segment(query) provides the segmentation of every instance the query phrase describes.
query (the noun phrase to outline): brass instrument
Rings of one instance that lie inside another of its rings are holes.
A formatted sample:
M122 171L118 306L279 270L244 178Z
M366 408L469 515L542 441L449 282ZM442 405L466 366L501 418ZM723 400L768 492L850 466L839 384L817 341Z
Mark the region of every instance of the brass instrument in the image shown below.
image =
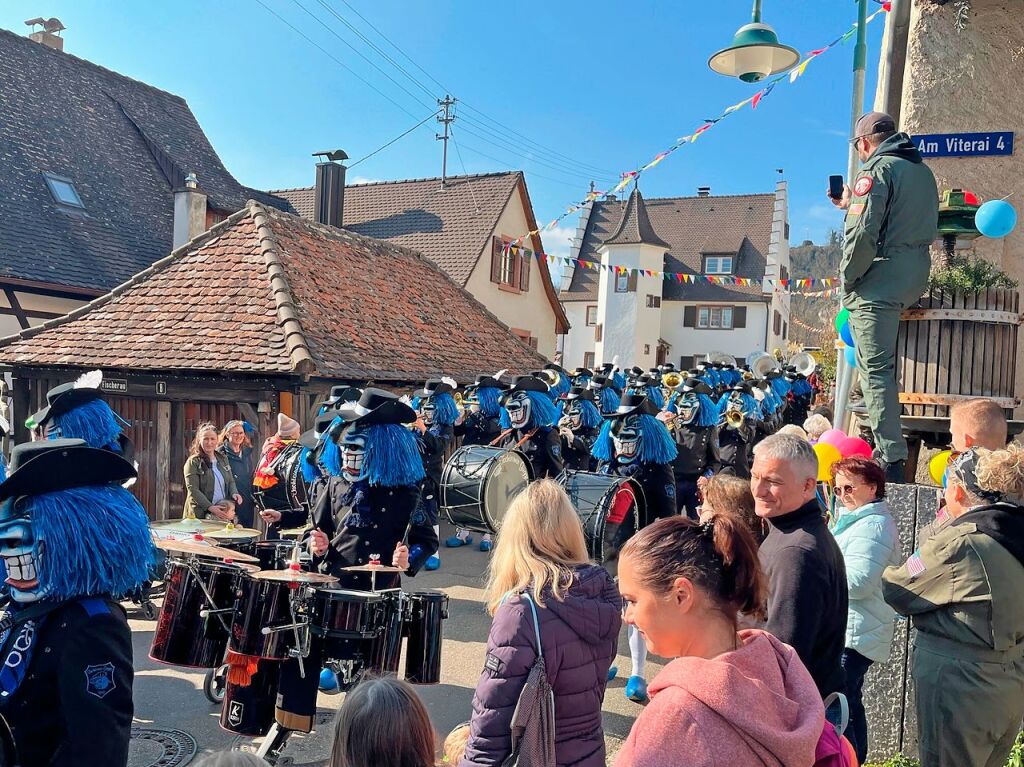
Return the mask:
M546 369L539 371L539 377L552 389L559 385L561 380L561 376L559 372L555 370L546 368Z
M458 411L460 415L465 413L465 408L463 396L462 392L456 391L453 395L454 400Z
M742 427L745 420L745 416L741 411L733 410L727 410L724 417L725 425L731 429L738 429Z
M663 386L669 389L674 389L680 385L683 381L683 376L678 371L671 371L662 375L662 382Z

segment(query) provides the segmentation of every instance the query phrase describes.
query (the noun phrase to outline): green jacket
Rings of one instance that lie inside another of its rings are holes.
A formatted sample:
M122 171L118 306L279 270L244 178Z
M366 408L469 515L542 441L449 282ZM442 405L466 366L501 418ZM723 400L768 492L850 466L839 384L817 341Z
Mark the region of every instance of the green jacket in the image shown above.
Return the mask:
M935 179L908 135L900 132L883 142L863 165L853 184L851 202L845 220L845 239L840 270L845 295L854 294L868 300L892 301L907 305L920 297L926 288L930 266L929 246L937 236L938 192Z
M918 640L942 646L967 660L989 658L990 653L1019 652L1024 645L1024 536L1024 510L1003 503L972 510L942 526L901 566L887 568L883 574L883 596L897 612L911 617L919 633Z
M213 505L213 498L215 483L214 473L212 469L200 455L191 455L184 465L184 476L186 492L184 515L202 519L207 517L209 507ZM217 450L216 460L224 481L225 497L230 500L238 491L227 456Z

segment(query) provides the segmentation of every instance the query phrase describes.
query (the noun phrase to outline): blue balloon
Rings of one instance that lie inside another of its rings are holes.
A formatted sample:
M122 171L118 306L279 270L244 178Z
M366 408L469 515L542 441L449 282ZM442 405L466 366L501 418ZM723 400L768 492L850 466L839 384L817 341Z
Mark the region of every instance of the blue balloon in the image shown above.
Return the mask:
M855 345L849 320L840 327L839 334L844 343L850 348L854 348Z
M847 346L844 350L845 358L847 363L852 369L856 369L857 365L855 351L853 347Z
M1002 238L1012 232L1016 225L1017 219L1017 214L1013 206L1004 200L991 200L980 206L976 213L975 220L975 225L984 236L992 238Z

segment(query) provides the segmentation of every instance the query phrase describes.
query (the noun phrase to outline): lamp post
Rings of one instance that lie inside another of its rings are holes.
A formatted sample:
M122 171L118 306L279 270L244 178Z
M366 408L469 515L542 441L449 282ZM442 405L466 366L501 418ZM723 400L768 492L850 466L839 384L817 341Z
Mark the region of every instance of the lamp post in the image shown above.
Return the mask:
M743 26L736 32L731 45L713 54L709 60L709 67L717 73L738 78L746 83L756 83L771 75L787 71L798 63L800 55L796 49L781 44L774 29L761 21L761 0L755 0L753 10L751 23Z

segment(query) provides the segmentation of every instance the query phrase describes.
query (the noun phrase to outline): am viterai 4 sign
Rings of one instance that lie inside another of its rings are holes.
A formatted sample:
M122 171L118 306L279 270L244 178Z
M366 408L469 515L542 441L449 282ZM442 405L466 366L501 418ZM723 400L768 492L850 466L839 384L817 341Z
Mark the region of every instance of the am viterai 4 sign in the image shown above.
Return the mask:
M951 157L1011 155L1013 151L1014 132L979 132L977 133L962 133L915 135L912 140L923 157Z

